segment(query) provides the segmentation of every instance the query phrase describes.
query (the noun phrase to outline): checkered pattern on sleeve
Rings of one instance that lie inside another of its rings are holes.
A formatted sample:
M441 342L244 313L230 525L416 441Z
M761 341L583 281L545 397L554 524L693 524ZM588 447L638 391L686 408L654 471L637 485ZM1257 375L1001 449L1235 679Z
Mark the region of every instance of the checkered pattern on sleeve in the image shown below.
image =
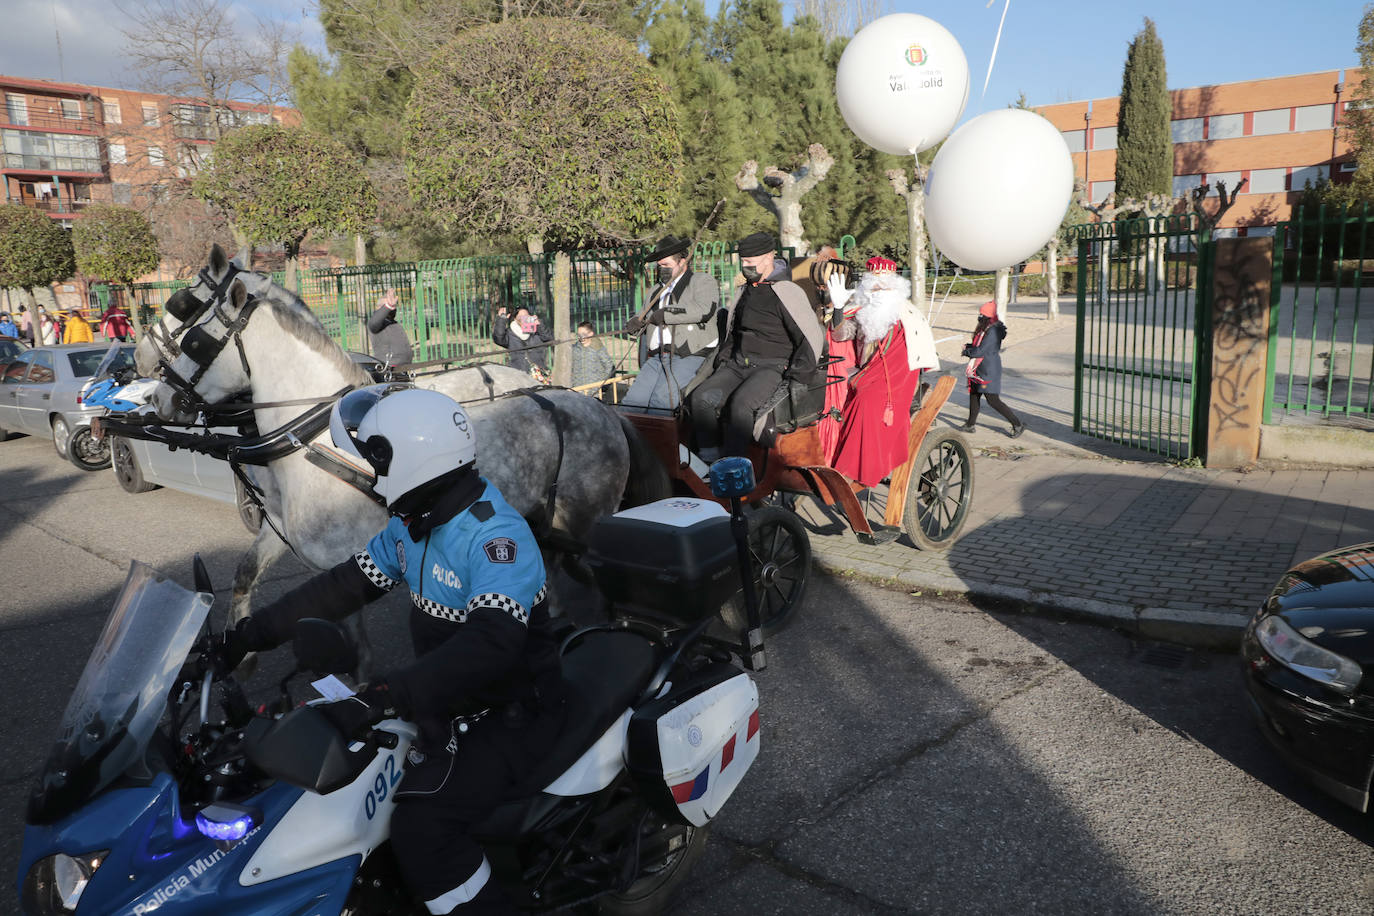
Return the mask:
M354 558L362 572L374 585L388 591L394 588L400 583L387 575L378 567L366 549L355 554Z
M412 602L421 611L435 618L457 623L464 623L467 617L468 609L456 609L412 593Z
M486 607L510 614L514 619L523 624L527 624L529 619L529 611L515 599L500 593L490 592L473 596L465 609L468 614L479 608ZM536 606L545 599L546 589L542 586L533 602Z

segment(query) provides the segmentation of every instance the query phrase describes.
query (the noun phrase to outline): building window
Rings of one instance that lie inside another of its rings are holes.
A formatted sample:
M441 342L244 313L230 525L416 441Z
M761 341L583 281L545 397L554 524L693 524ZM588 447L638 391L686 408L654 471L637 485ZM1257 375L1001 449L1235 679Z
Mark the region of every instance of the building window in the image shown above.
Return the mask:
M6 109L9 123L22 126L28 124L27 107L25 96L13 94L6 94Z
M1357 163L1353 161L1348 161L1337 164L1336 171L1341 174L1351 174L1355 172L1357 167Z
M1269 193L1281 193L1285 191L1286 169L1281 168L1251 170L1249 182L1246 189L1248 193L1256 194Z
M82 116L81 104L79 100L69 99L61 99L60 102L63 119L79 120Z
M1291 110L1286 108L1254 112L1252 135L1256 136L1277 134L1289 132L1291 117Z
M1240 113L1215 115L1209 117L1208 134L1208 140L1235 138L1243 136L1244 130L1244 114Z
M1290 188L1293 191L1300 191L1309 185L1313 187L1317 186L1326 175L1326 167L1318 165L1303 167L1296 167L1292 169Z
M1062 136L1068 148L1071 153L1083 152L1085 148L1085 130L1074 130L1072 131L1063 131Z
M1247 228L1246 233L1246 237L1271 237L1275 235L1275 226L1252 226Z
M1295 131L1328 130L1333 127L1334 106L1330 104L1302 106L1296 107L1295 122Z
M148 160L150 165L161 168L167 164L162 149L157 146L149 146L147 149Z
M120 104L117 99L103 98L101 99L104 112L104 118L106 123L117 124L121 123L121 113Z
M1117 126L1094 128L1092 142L1094 150L1113 150L1117 148Z
M51 171L99 172L103 170L98 139L87 136L44 133L30 130L20 131L0 130L0 143L3 147L3 167L18 169Z
M1090 195L1092 204L1101 203L1108 195L1114 191L1115 185L1114 180L1092 182Z
M132 204L132 187L130 183L124 182L115 182L111 184L113 203L127 205Z
M1173 177L1172 190L1173 195L1175 198L1187 196L1191 190L1200 186L1203 182L1203 176L1199 174L1177 176Z
M144 102L141 106L142 116L144 126L149 126L154 127L159 126L159 116L157 107L155 103Z
M1209 185L1208 196L1213 197L1218 196L1218 182L1224 182L1229 193L1234 192L1243 175L1239 171L1208 173L1206 177Z
M125 144L121 143L109 143L108 150L109 159L112 164L120 164L122 165L127 163L127 150Z
M1204 118L1199 118L1178 119L1171 122L1172 138L1174 142L1193 142L1203 140L1203 132Z

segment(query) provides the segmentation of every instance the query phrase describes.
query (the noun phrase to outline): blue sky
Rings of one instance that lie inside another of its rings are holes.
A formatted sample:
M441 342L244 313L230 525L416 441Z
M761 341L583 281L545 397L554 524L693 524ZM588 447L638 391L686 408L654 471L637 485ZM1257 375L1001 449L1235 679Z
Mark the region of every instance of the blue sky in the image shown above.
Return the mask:
M1150 0L1011 0L986 100L980 98L993 42L1006 0L949 0L942 4L894 0L891 10L931 16L951 31L962 44L971 70L971 91L966 115L1008 104L1023 90L1032 105L1117 95L1120 90L1121 72L1128 44L1147 16L1154 20L1165 49L1170 89L1358 66L1354 49L1356 30L1365 4L1356 0Z
M945 0L941 3L888 0L890 12L917 12L937 19L959 38L969 62L972 86L966 117L1010 103L1023 90L1033 105L1117 94L1126 47L1147 14L1155 20L1165 46L1170 86L1176 88L1357 66L1355 31L1364 6L1363 0L1077 0L1012 0L986 100L980 94L1004 0ZM4 0L11 28L0 34L0 73L134 88L121 60L120 17L109 0ZM229 5L244 16L277 13L302 23L305 40L319 44L321 35L309 0L286 4L263 0L239 0ZM62 37L63 67L57 64L54 19Z

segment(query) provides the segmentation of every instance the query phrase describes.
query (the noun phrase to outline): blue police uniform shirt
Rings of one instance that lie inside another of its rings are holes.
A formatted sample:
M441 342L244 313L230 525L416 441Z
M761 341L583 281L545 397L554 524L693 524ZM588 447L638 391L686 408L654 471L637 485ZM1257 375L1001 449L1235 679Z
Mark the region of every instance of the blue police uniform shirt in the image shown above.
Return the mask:
M412 539L402 519L393 517L355 558L365 574L378 586L389 590L403 580L409 587L415 608L433 618L464 624L472 611L485 607L503 612L526 625L532 610L545 596L545 567L528 523L506 502L497 489L483 478L484 489L474 504L418 541ZM483 501L494 510L486 519L481 518Z

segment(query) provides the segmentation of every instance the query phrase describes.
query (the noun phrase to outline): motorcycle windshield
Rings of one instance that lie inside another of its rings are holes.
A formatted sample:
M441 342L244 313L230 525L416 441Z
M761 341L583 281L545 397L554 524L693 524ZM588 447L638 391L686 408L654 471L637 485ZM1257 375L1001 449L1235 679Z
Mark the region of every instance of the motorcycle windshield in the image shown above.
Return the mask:
M98 365L90 380L91 385L103 379L112 376L116 361L121 357L121 347L126 346L116 341L111 343L109 348ZM127 364L128 360L120 360L121 363Z
M28 804L28 821L34 824L47 824L66 816L144 759L147 746L167 705L167 698L213 602L213 595L189 591L143 564L135 561L67 707L56 740Z

